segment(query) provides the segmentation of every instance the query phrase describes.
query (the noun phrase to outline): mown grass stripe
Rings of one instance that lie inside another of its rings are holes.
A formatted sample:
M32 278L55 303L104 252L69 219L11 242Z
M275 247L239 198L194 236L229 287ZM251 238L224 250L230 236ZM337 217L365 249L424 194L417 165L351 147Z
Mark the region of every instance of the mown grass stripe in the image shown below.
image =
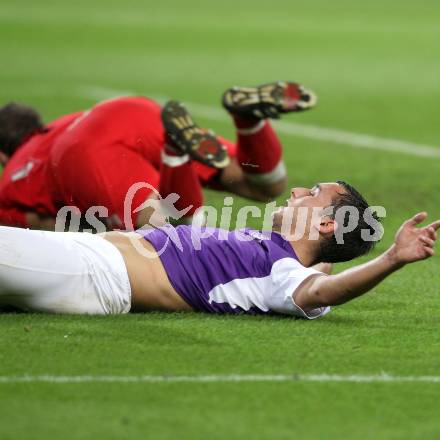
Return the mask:
M189 383L193 382L200 383L243 382L324 382L365 383L440 383L440 376L396 376L387 374L375 375L347 375L313 374L271 375L245 375L234 374L230 375L184 375L180 376L150 375L128 376L102 375L67 376L47 375L0 376L0 383L36 383L40 382L51 383L99 383L103 382L118 383L174 383L178 382L183 383Z

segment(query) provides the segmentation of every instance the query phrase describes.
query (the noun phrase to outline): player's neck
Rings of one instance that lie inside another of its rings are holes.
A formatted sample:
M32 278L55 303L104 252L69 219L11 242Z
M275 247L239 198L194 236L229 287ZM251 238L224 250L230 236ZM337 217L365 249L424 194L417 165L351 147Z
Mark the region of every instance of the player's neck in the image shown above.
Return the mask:
M288 236L285 236L282 232L280 225L274 224L272 230L282 235L285 240L288 241L298 258L298 259L303 266L308 267L312 266L320 262L318 259L319 251L319 240L311 240L308 236L308 234L304 234L302 238L295 240L289 240Z
M289 241L289 243L292 247L300 262L303 266L308 267L312 266L318 263L317 257L319 249L319 240L310 240L307 236L300 239L293 241Z

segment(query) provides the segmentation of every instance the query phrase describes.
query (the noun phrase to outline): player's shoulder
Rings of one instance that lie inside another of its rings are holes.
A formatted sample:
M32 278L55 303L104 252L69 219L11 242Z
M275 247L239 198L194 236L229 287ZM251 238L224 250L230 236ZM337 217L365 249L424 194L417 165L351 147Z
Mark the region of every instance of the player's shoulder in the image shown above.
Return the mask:
M146 97L142 96L125 96L121 97L118 97L99 102L91 109L95 112L98 111L115 110L120 109L136 111L153 111L156 113L160 113L160 105L155 101Z
M59 117L53 120L46 125L46 130L48 130L47 133L52 130L70 125L76 118L80 117L83 113L84 112L80 111L78 112L70 113Z

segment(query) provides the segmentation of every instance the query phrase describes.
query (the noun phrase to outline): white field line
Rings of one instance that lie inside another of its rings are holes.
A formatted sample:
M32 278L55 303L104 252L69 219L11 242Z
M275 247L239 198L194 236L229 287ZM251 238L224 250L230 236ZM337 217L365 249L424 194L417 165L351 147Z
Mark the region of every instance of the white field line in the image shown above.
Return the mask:
M313 125L299 123L295 122L275 121L273 123L277 131L283 134L313 139L320 141L335 143L361 149L369 149L393 152L415 156L440 159L440 147L410 142L398 139L386 138L365 134L355 133L332 128L325 128ZM222 122L229 120L229 118L225 111L219 108L184 101L194 116ZM116 97L134 95L132 91L110 89L98 87L86 87L80 89L81 96L98 100L107 99ZM146 95L160 102L164 102L167 98L163 96L151 95Z
M344 383L440 383L440 376L395 376L386 374L376 375L340 375L318 374L266 375L210 375L180 376L155 376L151 375L131 376L94 376L90 375L82 376L31 375L17 376L0 376L0 384L21 383L52 383L56 384L65 383L223 383L231 382L235 383L244 382L308 382L329 383L333 382Z

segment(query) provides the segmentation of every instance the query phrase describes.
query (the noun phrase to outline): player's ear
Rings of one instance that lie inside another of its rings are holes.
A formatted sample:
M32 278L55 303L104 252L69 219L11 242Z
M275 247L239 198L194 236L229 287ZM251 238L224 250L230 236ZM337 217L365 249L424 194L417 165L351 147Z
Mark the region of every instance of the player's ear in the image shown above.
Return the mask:
M338 225L336 221L332 218L328 216L324 216L323 218L322 216L320 223L318 227L320 234L327 235L334 234L338 228Z

